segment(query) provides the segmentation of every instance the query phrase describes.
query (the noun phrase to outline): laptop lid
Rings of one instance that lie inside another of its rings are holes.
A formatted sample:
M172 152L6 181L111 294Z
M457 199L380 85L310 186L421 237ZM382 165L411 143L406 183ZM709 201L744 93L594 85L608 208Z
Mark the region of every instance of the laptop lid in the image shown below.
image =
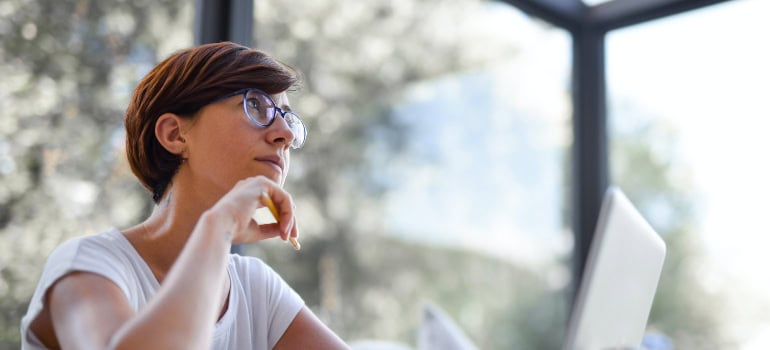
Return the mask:
M663 265L666 249L664 241L645 220L619 188L611 187L606 191L601 207L594 238L591 245L582 280L573 306L563 350L635 349L640 347Z

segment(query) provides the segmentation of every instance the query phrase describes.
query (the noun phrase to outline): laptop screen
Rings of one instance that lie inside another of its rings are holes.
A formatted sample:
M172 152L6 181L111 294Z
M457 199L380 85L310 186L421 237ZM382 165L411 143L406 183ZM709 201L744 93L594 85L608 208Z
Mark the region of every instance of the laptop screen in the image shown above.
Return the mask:
M640 347L665 258L666 248L664 241L645 220L619 188L610 187L604 196L593 241L591 245L585 269L572 311L563 350L636 349Z

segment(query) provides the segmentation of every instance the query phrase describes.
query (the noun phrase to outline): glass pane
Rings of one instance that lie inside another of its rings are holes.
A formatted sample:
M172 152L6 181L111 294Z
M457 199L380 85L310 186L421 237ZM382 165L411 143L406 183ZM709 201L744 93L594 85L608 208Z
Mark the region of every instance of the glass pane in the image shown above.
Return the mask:
M582 0L582 2L586 5L591 6L595 6L599 5L613 1L614 0Z
M307 303L342 337L353 342L365 339L399 342L414 347L431 323L424 315L426 304L439 308L480 349L559 348L566 319L571 233L567 216L571 132L570 75L571 43L567 33L521 13L507 4L485 1L310 1L290 2L273 0L256 2L256 40L259 47L302 69L306 86L292 97L292 107L307 119L309 131L306 147L293 155L294 167L287 188L296 198L304 243L301 254L287 255L285 248L249 247L249 253L262 255L304 296Z
M71 237L99 232L110 226L125 227L148 215L150 202L124 161L123 113L135 84L160 59L174 50L192 45L192 4L188 1L125 1L117 0L83 1L70 0L40 1L0 0L0 157L0 299L0 349L19 349L20 319L26 309L47 256L56 245Z
M614 32L609 35L607 45L607 73L609 97L612 181L628 190L629 195L668 242L669 250L660 286L650 320L650 329L662 335L678 349L770 349L770 283L765 269L768 264L766 221L770 191L770 161L766 153L770 146L770 108L767 103L767 85L770 80L770 50L766 38L770 25L766 18L770 5L767 1L732 1L719 5Z

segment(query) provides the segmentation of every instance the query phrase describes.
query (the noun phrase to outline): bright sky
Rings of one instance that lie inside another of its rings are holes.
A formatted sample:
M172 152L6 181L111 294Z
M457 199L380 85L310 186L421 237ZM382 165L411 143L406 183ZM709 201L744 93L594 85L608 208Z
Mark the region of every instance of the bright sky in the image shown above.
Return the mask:
M570 138L569 96L565 93L570 73L570 39L565 31L545 29L508 5L498 4L488 6L479 23L495 23L494 31L506 33L519 33L510 39L511 47L524 48L492 67L457 74L415 85L408 89L407 99L397 112L413 132L411 143L423 158L415 164L391 164L396 173L388 176L399 184L386 198L390 229L407 239L454 246L480 251L542 271L544 264L554 269L553 288L566 284L569 271L556 259L569 253L569 233L565 232L563 219L564 161Z
M743 341L741 349L770 349L770 318L765 311L770 310L770 280L765 269L770 263L770 232L767 221L770 210L770 107L767 101L770 82L770 48L766 37L770 30L767 15L770 11L770 2L761 0L736 0L690 13L618 31L609 35L607 45L608 91L619 96L632 96L635 102L657 115L664 122L675 126L681 138L682 163L674 165L688 168L699 196L700 214L697 230L703 239L711 261L703 270L705 287L728 294L726 302L730 309L724 318L724 325L734 325L733 334Z
M709 259L700 272L705 288L727 295L723 326L741 341L741 349L770 349L770 281L764 268L770 264L770 232L765 218L770 215L770 105L767 98L770 82L770 47L765 36L770 32L770 0L735 0L723 4L610 33L607 40L608 90L611 96L623 96L677 130L680 162L673 166L690 175L685 185L696 188L699 214L696 231L703 240ZM564 90L565 67L558 58L569 62L569 39L546 35L526 25L513 32L526 31L522 37L537 39L515 43L525 48L512 65L491 70L492 77L471 73L415 87L404 115L420 134L419 149L444 162L441 168L422 167L418 164L401 164L412 171L402 177L403 185L389 196L391 227L404 230L413 239L457 244L531 264L559 253L559 233L562 199L554 190L563 185L561 177L530 179L527 175L559 173L558 150L568 138L566 134L568 99L553 92ZM488 113L483 126L448 121L457 110L477 115ZM509 115L517 115L519 125L504 124ZM435 114L445 117L442 124L436 124ZM466 95L475 89L483 92L481 96ZM482 199L497 205L491 211ZM414 238L415 230L421 235L439 236ZM446 125L463 125L461 131ZM528 21L510 20L520 26ZM499 95L490 99L490 90Z

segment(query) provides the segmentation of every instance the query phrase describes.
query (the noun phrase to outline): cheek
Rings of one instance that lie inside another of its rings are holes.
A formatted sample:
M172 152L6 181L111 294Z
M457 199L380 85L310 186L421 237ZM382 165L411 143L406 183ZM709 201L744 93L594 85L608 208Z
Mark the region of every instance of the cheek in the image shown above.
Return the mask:
M221 129L210 130L206 136L205 142L199 145L199 154L203 154L209 161L216 162L223 162L232 157L237 156L238 152L242 151L243 147L239 147L238 141L240 136L229 131Z
M206 135L199 135L199 139L191 153L192 158L197 158L198 164L209 168L209 172L217 174L221 176L227 174L235 164L238 164L237 159L243 158L248 149L245 144L244 136L238 134L237 130L232 130L222 127L213 127L204 131Z

